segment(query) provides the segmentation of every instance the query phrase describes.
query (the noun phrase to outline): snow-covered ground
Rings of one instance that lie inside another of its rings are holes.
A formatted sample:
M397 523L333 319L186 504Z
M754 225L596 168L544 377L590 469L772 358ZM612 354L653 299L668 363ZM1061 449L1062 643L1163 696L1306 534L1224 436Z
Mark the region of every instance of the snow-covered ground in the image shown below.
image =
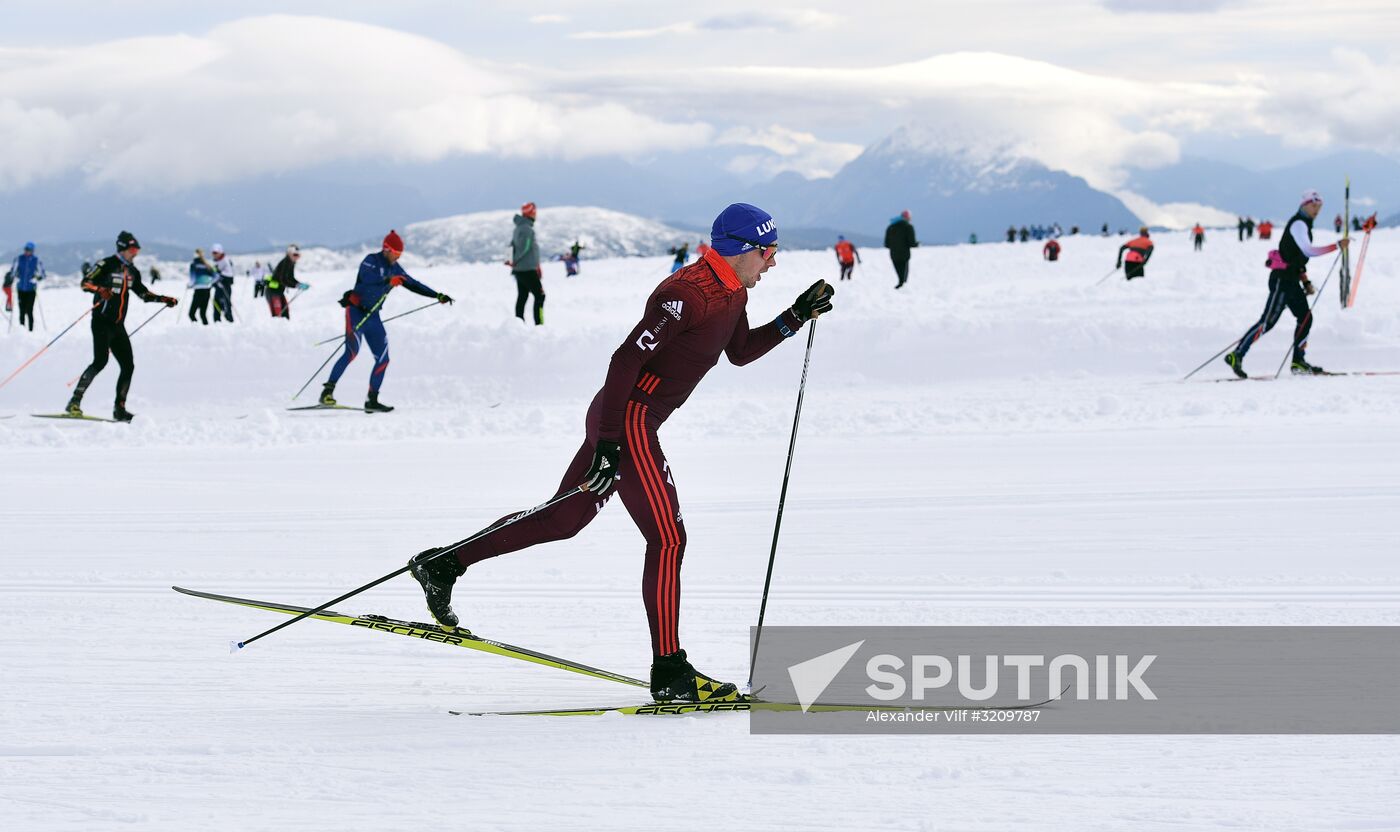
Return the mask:
M30 420L61 408L91 349L84 321L0 394L0 479L9 509L0 532L0 828L23 830L505 829L702 827L855 830L1383 829L1400 827L1400 743L1389 737L751 737L745 717L534 719L449 717L447 709L597 705L634 699L616 686L480 654L305 621L230 657L226 645L280 621L276 616L176 595L172 584L309 606L394 568L415 551L465 536L501 514L548 498L582 433L582 414L615 348L670 258L585 260L578 279L546 266L547 327L524 327L511 316L515 286L503 266L434 266L416 276L459 301L389 323L393 360L382 398L400 407L392 416L286 412L292 394L331 350L311 343L338 333L350 269L301 275L315 287L294 303L292 322L271 320L240 277L238 325L201 327L170 310L137 335L132 426ZM786 624L1399 624L1400 376L1292 379L1269 383L1174 383L1254 321L1265 299L1264 244L1213 235L1199 255L1182 235L1165 235L1143 281L1098 284L1123 239L1067 238L1061 263L1043 263L1036 244L917 249L908 286L896 292L888 259L873 249L818 330L768 622ZM661 434L680 487L689 534L681 634L701 670L741 681L760 592L805 335L746 369L721 363ZM637 676L650 660L639 586L642 543L623 511L612 507L576 539L480 564L459 585L459 608L475 631ZM1338 311L1335 275L1323 292L1309 356L1330 369L1400 369L1400 230L1375 237L1355 309ZM815 278L836 276L829 253L787 251L750 297L751 320L766 321ZM50 332L0 336L0 373L6 375L84 309L84 295L56 286L42 298ZM424 619L416 587L404 577L337 607ZM1288 346L1290 317L1250 353L1248 370L1273 373ZM88 412L106 414L117 371L112 363L87 395ZM356 402L370 367L362 358L339 386L342 400ZM395 294L385 311L410 310L420 298Z

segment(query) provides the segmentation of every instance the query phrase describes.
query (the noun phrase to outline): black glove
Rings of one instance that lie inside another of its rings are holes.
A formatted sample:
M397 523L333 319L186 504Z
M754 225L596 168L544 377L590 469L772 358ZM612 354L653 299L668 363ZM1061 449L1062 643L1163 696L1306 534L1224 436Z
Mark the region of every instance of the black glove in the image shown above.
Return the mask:
M589 490L601 496L606 494L613 486L619 468L620 448L617 442L605 440L599 440L595 448L592 462L585 476L584 486Z
M832 310L832 299L834 295L834 288L823 280L819 280L797 298L792 307L792 311L799 321L805 322Z
M1315 289L1310 280L1305 277L1302 281L1302 286L1306 295L1311 295L1315 294Z
M337 302L344 308L348 308L352 303L350 299L353 292L353 290L347 290Z
M174 297L161 295L156 299L160 302L163 303L168 307L173 307L178 304L178 300Z
M437 301L441 304L455 304L454 299L444 293L438 293L436 297Z

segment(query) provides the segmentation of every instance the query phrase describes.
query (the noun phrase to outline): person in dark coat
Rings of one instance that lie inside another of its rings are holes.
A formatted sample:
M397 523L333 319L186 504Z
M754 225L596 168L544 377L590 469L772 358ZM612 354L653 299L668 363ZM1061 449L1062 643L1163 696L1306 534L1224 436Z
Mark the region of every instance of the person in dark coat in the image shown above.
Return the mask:
M904 210L899 216L892 219L886 230L884 244L890 253L890 257L898 279L896 290L906 284L908 277L908 266L912 248L919 245L911 220L911 216L909 210Z

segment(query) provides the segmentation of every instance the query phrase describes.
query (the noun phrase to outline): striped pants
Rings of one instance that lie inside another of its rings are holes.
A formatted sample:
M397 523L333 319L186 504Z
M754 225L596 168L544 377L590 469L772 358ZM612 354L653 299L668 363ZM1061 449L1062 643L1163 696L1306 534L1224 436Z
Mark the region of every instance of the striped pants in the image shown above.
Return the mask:
M647 543L641 589L650 627L654 655L665 655L680 649L678 633L680 590L679 573L687 539L674 480L657 436L658 422L648 417L648 407L640 402L628 402L619 471L621 478L604 499L588 493L574 496L458 550L457 555L464 568L498 555L544 543L573 537L593 520L613 494L617 493ZM593 445L585 440L571 462L555 494L579 486L592 462Z
M1293 360L1303 360L1312 321L1306 294L1299 279L1282 270L1272 270L1269 279L1269 294L1263 314L1258 322L1249 328L1241 338L1235 352L1242 359L1256 341L1276 325L1285 308L1289 309L1297 321L1294 336Z

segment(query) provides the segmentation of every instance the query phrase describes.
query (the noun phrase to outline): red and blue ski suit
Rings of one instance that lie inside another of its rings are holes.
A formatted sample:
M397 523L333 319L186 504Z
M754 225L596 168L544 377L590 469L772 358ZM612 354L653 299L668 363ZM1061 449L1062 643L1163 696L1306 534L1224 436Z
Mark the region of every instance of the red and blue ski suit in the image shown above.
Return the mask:
M439 293L409 276L399 263L390 263L380 251L366 256L360 265L354 289L345 298L346 311L345 324L345 349L333 367L328 382L335 385L349 365L358 355L361 337L366 340L375 357L375 364L371 372L369 387L371 392L379 392L389 361L387 334L380 316L380 308L385 297L394 286L402 285L418 295L437 298Z
M678 651L679 573L686 543L686 534L673 473L658 441L658 429L675 409L682 405L722 354L739 367L766 354L803 325L789 309L767 324L751 329L745 312L749 294L726 261L711 249L701 259L664 279L647 300L643 317L613 354L603 386L591 402L586 419L586 436L560 482L559 493L582 484L599 439L619 442L622 451L617 486L602 499L579 495L517 522L456 551L463 566L541 543L572 537L589 524L614 493L618 495L647 542L642 587L655 656Z

